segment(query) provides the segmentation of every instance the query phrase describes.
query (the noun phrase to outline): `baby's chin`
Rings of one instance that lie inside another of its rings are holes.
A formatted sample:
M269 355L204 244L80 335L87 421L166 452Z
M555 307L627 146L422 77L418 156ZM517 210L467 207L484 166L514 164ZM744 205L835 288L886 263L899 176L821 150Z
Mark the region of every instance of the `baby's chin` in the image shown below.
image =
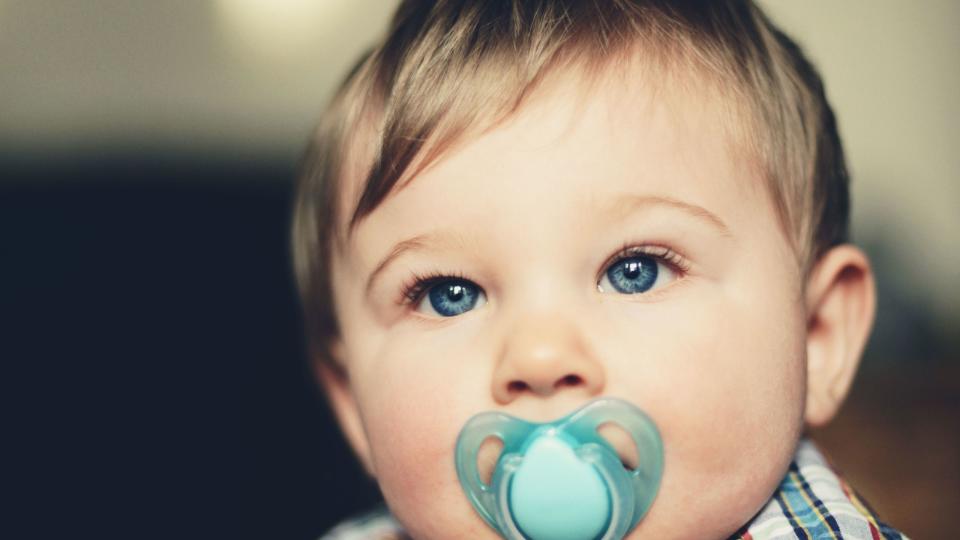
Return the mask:
M412 504L413 497L405 497L400 493L398 498L389 496L385 489L384 493L388 507L410 537L416 540L497 540L501 538L473 509L461 491L455 495L463 499L451 501L449 496L442 494L436 494L432 501L427 501L423 504Z
M780 474L776 479L742 485L720 481L726 489L709 489L710 482L703 482L698 490L686 489L684 493L678 494L668 486L661 492L645 518L624 538L631 540L668 538L698 540L727 539L752 518L767 501L779 483ZM424 490L420 493L392 493L385 485L384 494L392 513L414 540L497 540L501 538L475 511L457 483L454 490L447 487L434 490Z

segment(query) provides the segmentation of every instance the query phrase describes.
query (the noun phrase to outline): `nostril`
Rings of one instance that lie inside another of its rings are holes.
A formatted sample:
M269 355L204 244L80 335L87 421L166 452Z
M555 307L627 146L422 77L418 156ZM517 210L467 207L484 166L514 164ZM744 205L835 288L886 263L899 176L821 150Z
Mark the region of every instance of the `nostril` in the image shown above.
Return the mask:
M575 386L579 385L583 383L583 379L579 376L574 374L569 374L557 381L555 385L556 387L571 386Z
M507 386L507 393L512 396L529 391L534 391L539 394L547 395L564 387L575 387L585 384L584 380L581 376L574 374L569 374L555 381L552 386L542 385L538 383L548 383L549 379L541 381L532 381L536 384L532 385L524 380L514 380L509 382Z
M508 385L508 392L512 394L515 393L519 393L529 389L529 385L522 381L511 381Z

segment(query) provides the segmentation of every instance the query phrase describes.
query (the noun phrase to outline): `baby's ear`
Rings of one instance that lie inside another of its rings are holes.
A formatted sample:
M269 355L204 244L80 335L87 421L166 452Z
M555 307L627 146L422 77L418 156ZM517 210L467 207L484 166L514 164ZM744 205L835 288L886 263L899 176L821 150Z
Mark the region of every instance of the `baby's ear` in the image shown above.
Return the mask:
M807 322L807 387L805 418L807 425L814 427L828 423L835 415L847 394L851 385L874 320L876 305L875 281L869 261L861 250L848 243L831 249L820 258L808 277L806 292Z
M353 391L349 383L349 378L342 340L338 339L327 348L332 358L314 358L313 363L315 373L326 394L328 400L346 439L356 454L364 468L372 476L376 476L371 459L369 444L362 423Z

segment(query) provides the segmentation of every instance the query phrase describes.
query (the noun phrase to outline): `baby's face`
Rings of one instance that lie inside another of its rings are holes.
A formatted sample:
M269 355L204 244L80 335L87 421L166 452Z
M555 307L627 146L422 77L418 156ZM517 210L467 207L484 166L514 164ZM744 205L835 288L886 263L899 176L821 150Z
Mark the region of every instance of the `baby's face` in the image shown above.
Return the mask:
M657 500L629 538L724 538L743 524L766 502L786 470L803 424L806 330L800 271L755 168L734 153L718 117L703 98L651 91L639 81L632 88L602 82L578 110L573 83L549 85L504 124L453 149L404 188L391 194L356 230L346 253L334 260L334 287L348 381L327 375L326 383L353 445L376 478L393 512L417 539L496 538L463 495L454 467L454 446L461 427L473 414L494 409L534 421L550 421L601 395L627 399L645 410L659 426L664 445L665 470ZM435 278L407 291L417 276Z

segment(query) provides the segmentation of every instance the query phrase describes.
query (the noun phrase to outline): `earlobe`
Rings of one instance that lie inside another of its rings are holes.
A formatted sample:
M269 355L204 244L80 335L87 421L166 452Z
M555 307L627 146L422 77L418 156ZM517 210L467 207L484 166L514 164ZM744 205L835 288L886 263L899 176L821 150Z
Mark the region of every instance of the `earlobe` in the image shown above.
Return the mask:
M806 292L807 316L807 388L805 418L807 425L814 427L828 423L835 415L850 389L874 320L876 305L875 281L869 261L864 253L852 245L844 244L831 249L821 257L808 278Z
M344 356L342 342L338 340L329 348L332 358L314 360L314 370L335 415L342 432L368 474L376 476L370 453L369 444L362 423L354 394L350 384Z

